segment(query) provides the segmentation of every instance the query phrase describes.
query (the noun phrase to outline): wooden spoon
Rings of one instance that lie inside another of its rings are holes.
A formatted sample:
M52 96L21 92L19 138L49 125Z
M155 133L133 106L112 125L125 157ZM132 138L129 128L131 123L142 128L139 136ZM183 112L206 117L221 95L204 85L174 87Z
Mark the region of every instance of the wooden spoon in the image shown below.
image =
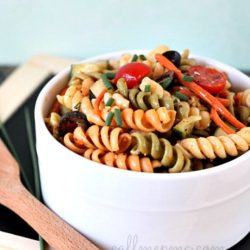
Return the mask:
M0 138L0 203L16 213L18 215L25 221L54 249L67 250L73 250L77 249L82 250L97 250L100 248L97 247L86 238L61 219L38 200L25 188L21 182L19 168L18 164Z

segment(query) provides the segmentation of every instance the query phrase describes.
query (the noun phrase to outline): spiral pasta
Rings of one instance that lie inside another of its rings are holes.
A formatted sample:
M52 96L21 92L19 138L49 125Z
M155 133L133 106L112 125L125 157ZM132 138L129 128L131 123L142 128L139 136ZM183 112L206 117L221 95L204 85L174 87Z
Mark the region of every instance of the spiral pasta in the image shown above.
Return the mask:
M238 109L238 113L240 121L247 125L250 123L250 108L246 106L239 106Z
M209 127L211 122L210 115L208 111L198 109L197 107L191 107L190 110L189 115L194 116L200 116L202 120L195 122L195 128L201 130L203 130Z
M83 154L85 152L85 148L80 145L77 145L74 140L73 135L73 133L69 132L68 133L64 135L63 140L63 144L69 149L74 152L78 154Z
M97 125L102 126L104 125L104 121L100 114L99 114L94 110L93 105L91 102L89 97L87 96L86 96L82 98L80 107L80 111L84 113L86 116L89 122L90 122Z
M49 117L45 119L46 124L50 129L52 133L52 135L56 138L60 137L59 136L58 133L59 123L60 125L61 116L55 112L51 112Z
M195 122L194 127L199 130L203 130L209 127L211 122L211 120L209 112L206 110L201 110L200 108L193 106L191 106L188 102L180 101L178 104L178 108L177 115L178 115L180 119L187 118L190 116L199 116L200 118L200 120Z
M117 153L109 152L108 153L103 150L99 149L93 150L95 149L87 149L83 154L84 158L90 159L96 162L102 163L106 165L116 167L120 169L131 170L139 172L146 172L153 173L155 168L159 167L161 165L159 161L155 160L151 160L150 158L146 157L142 157L142 158L136 155L131 155L122 153L118 154Z
M250 108L250 89L246 89L248 90L243 91L240 97L240 99L239 104L244 106L248 106L246 107Z
M113 128L106 126L105 126L101 128L100 127L96 125L92 125L85 131L83 131L81 127L76 127L73 133L73 137L75 144L91 149L97 149L95 148L101 149L105 151L118 152L122 152L126 151L129 147L131 143L131 135L127 133L124 132L122 128Z
M142 109L145 111L151 108L156 109L162 107L167 107L168 103L167 104L166 99L162 98L160 99L156 93L148 93L137 89L133 89L129 91L129 99L131 104L133 108Z
M136 143L131 150L131 153L136 155L141 154L145 156L151 156L153 159L160 160L162 166L168 167L168 171L172 173L177 172L182 172L191 171L191 162L188 157L186 157L178 147L172 146L168 140L164 138L160 138L154 133L143 134L139 132L135 132L130 135L135 139Z
M210 136L206 138L202 137L198 138L189 138L181 140L178 144L182 150L184 154L190 158L204 159L207 158L213 160L218 157L223 159L228 156L236 156L248 150L250 145L250 127L242 129L235 134L231 134L224 136L220 136L216 137L214 136Z
M122 120L125 128L130 128L146 132L158 131L162 133L164 133L170 130L174 124L176 112L173 110L168 110L164 107L160 107L162 108L148 110L145 112L141 109L134 110L130 108L126 109L123 110L121 114L122 114Z
M152 68L152 72L151 76L153 80L157 80L161 78L164 75L165 71L164 67L161 64L157 62L155 63L153 63Z
M192 66L196 64L196 62L194 59L190 59L189 56L189 50L187 49L185 49L181 55L181 62L180 69L185 72L186 70L187 72L191 65Z
M80 90L79 86L73 85L71 87L70 85L63 96L59 95L57 95L57 99L60 104L72 111L77 110L79 105L80 104L83 97L83 96Z
M171 95L166 90L165 92L162 86L154 81L153 81L148 78L144 78L139 88L128 89L126 83L124 79L119 79L118 83L117 84L117 91L124 97L128 99L132 107L136 109L142 109L145 111L151 108L156 109L161 107L165 107L169 109L171 109L169 103L169 99L171 99ZM119 108L129 107L127 102L126 104L123 100L119 102L125 103ZM150 85L150 92L145 92L145 87L146 85ZM113 95L117 95L116 93Z

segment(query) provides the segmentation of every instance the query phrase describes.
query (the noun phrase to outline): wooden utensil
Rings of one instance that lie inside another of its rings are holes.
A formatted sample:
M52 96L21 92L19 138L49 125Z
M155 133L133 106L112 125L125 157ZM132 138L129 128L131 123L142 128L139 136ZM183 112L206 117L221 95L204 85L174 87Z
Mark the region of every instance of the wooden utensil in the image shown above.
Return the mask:
M97 247L86 238L70 226L45 206L30 193L26 189L21 182L19 168L18 164L0 138L0 203L12 210L28 223L53 249L68 250L77 250L75 249L84 250L96 250L100 249Z

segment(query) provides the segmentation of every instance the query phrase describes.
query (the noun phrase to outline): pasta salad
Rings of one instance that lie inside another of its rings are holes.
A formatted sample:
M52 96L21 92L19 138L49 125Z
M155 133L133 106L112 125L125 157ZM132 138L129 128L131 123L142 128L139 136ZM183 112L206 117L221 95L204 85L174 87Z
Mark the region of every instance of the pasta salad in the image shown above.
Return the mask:
M125 53L117 59L104 60L93 63L81 63L72 65L68 83L57 96L49 114L45 119L46 124L53 136L70 150L88 159L113 167L141 172L162 173L176 173L200 170L217 166L242 154L250 148L250 89L239 92L235 92L226 73L214 67L199 64L195 59L190 57L188 48L181 53L164 46L160 46L146 54L134 54Z

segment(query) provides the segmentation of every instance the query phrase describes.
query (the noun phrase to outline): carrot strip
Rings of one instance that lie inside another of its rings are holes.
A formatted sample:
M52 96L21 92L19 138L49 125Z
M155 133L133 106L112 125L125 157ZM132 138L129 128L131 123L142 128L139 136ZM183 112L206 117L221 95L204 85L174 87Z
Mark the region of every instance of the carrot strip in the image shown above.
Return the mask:
M230 100L228 99L217 97L215 98L222 103L225 107L228 107L230 104Z
M242 92L238 92L235 96L234 98L236 105L240 105L240 101L242 96Z
M107 91L108 90L104 89L97 98L95 102L94 107L95 111L98 113L99 116L101 112L99 109L100 102L101 102L104 96L104 95Z
M221 97L224 98L228 97L229 93L229 91L227 90L225 90L219 93L220 98Z
M160 54L156 54L155 57L158 62L164 67L169 70L173 71L176 75L180 83L189 89L197 95L197 96L205 101L218 112L223 116L224 116L227 121L237 128L240 129L245 127L245 125L236 119L223 105L220 101L219 101L212 95L194 82L188 82L183 80L183 75L181 71L170 61L167 58Z
M211 115L210 115L212 120L214 121L216 125L224 130L227 134L231 134L235 133L234 130L233 130L227 125L222 121L217 112L213 107L211 110Z
M177 91L189 97L190 97L194 96L194 92L193 94L189 89L185 87L181 87L177 86L178 87L175 87L174 86L173 91Z
M195 95L190 91L187 89L180 89L179 92L189 97L191 97Z

